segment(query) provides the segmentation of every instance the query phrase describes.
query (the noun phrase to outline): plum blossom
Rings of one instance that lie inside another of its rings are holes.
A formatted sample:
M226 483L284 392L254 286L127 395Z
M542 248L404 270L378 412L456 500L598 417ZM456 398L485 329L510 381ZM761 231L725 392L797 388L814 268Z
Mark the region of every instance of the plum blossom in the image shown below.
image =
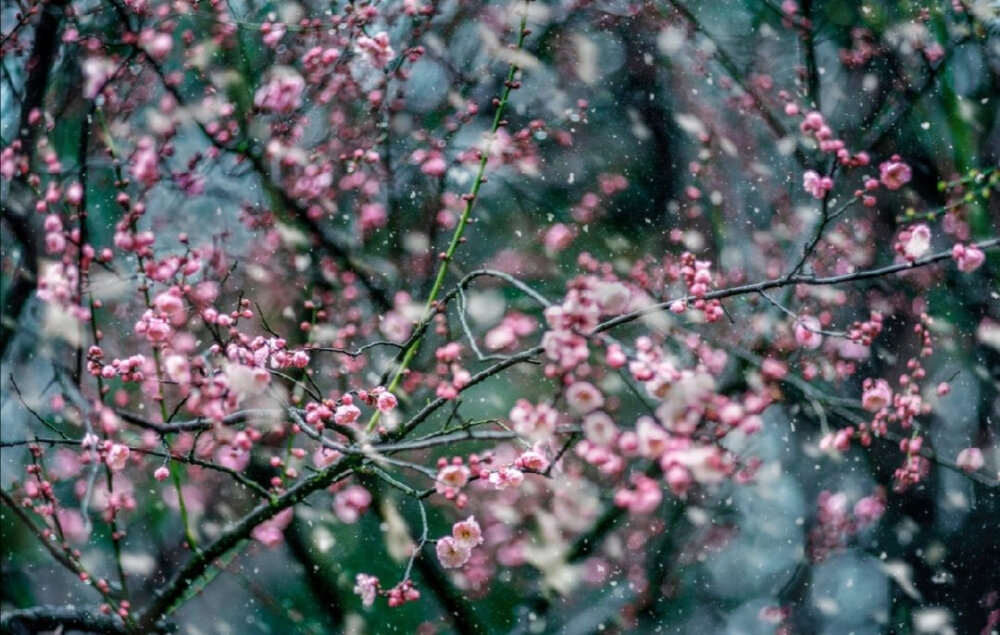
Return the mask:
M588 441L599 447L607 447L611 446L620 432L609 415L602 411L597 411L589 414L583 419L582 426L584 435Z
M387 413L396 408L398 402L394 394L386 391L379 394L376 401L377 409L383 413Z
M892 391L888 383L885 379L879 379L873 383L866 379L864 392L862 398L862 407L870 412L877 412L881 410L892 403Z
M92 57L85 60L82 65L82 70L84 78L83 95L86 99L94 99L105 85L117 69L117 65L110 59Z
M436 552L440 562L446 568L457 568L462 566L467 563L471 556L471 548L460 545L454 538L447 536L437 540Z
M128 458L130 454L130 449L124 445L115 443L111 446L107 453L105 461L109 468L114 472L122 471L126 467Z
M471 549L483 543L483 539L481 529L478 523L472 515L465 520L454 524L452 530L452 536L455 543L459 548L466 548Z
M272 548L281 544L284 538L283 533L284 529L288 526L293 518L294 512L293 508L287 508L272 518L256 526L251 533L252 537L266 546Z
M549 228L546 232L543 240L547 253L551 255L557 254L567 248L575 238L575 234L569 226L561 223L556 223Z
M129 170L134 179L147 187L151 187L157 183L160 177L158 166L158 156L153 138L149 136L144 136L139 139L131 158Z
M973 246L965 246L961 244L957 244L953 247L952 256L957 263L958 269L963 272L968 273L977 269L982 265L985 260L985 253L977 247Z
M395 52L391 46L389 35L384 31L376 34L372 37L362 36L357 39L357 47L372 64L374 66L379 69L385 68L394 56Z
M535 441L544 441L551 437L554 432L558 419L557 411L547 404L540 404L536 407L526 400L520 399L515 404L510 413L510 418L513 428L517 433Z
M641 474L636 474L631 478L635 489L622 489L615 493L614 502L616 506L628 508L629 512L635 514L644 514L655 510L660 504L662 500L662 490L660 484L655 480Z
M491 472L486 480L498 490L520 486L524 479L524 473L515 468L507 467L497 471Z
M347 425L355 422L361 416L361 410L352 404L343 404L345 405L338 406L334 414L334 421L340 425Z
M833 182L830 177L822 176L813 170L807 170L803 175L803 188L816 199L823 199L833 186Z
M920 224L901 232L897 248L906 260L915 261L924 255L930 249L931 235L929 227L925 224Z
M963 470L967 472L973 472L977 471L983 467L985 460L982 452L979 448L969 447L960 451L956 460L957 465Z
M600 408L604 405L604 398L600 391L592 384L588 382L578 381L569 386L566 393L566 398L567 402L572 409L578 413L585 414Z
M334 499L333 508L336 515L340 521L346 524L351 524L355 523L371 504L372 497L369 491L360 485L352 485L337 493Z
M880 182L890 190L897 190L911 180L912 176L912 170L909 165L901 161L899 155L894 155L890 160L880 164Z
M515 468L530 470L537 472L542 472L547 469L549 465L549 461L541 452L534 450L528 450L521 454L515 462Z
M302 94L305 88L305 81L295 70L288 68L282 68L272 74L268 82L260 87L255 93L254 102L255 106L263 112L268 112L278 114L290 114L299 108L302 104Z
M379 589L379 581L377 577L365 574L358 574L355 579L356 584L353 590L361 598L363 606L369 607L373 604Z
M818 332L821 328L819 320L812 316L804 316L797 321L794 330L794 335L796 343L800 346L807 349L816 349L821 346L823 338L822 334Z
M435 486L438 493L444 494L449 490L456 491L465 486L468 482L471 472L468 467L461 465L446 465L439 470L437 477Z

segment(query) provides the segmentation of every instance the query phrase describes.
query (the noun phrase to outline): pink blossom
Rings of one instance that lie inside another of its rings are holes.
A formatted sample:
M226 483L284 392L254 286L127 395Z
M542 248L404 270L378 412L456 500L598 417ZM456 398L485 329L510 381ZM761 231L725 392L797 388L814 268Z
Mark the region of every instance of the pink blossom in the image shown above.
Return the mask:
M544 455L537 451L533 450L528 450L521 454L515 462L515 466L519 469L524 469L541 472L547 469L549 465L549 461Z
M684 498L693 482L693 478L689 470L678 464L673 464L666 469L665 479L672 493L676 496Z
M361 206L359 222L362 232L366 234L384 226L388 220L388 216L385 208L382 204L376 203L367 203Z
M347 425L355 422L360 417L361 413L360 409L352 404L346 404L344 405L338 406L334 414L334 421L340 425Z
M142 39L143 44L152 57L160 61L164 60L169 54L173 47L173 40L169 33L156 33Z
M78 205L83 201L84 190L82 186L79 182L73 182L66 188L66 201L72 205Z
M103 88L107 82L117 69L117 65L111 60L104 58L96 58L92 57L85 60L82 65L82 70L84 78L83 95L85 99L94 99Z
M574 383L567 389L566 398L568 405L574 410L579 413L584 414L600 408L604 405L604 398L601 392L589 382L578 381Z
M558 419L558 414L549 404L541 404L535 406L526 400L520 398L510 412L510 419L513 427L516 432L534 441L544 441L550 438L554 432Z
M462 566L471 558L471 548L459 545L450 535L437 540L436 552L441 563L445 568L457 568Z
M862 398L862 407L871 412L877 412L881 410L892 403L892 391L888 383L885 379L879 379L872 384L867 383Z
M667 447L670 438L668 432L659 424L654 421L651 417L644 416L639 418L636 425L636 432L638 440L638 451L640 455L650 459L657 459L663 454Z
M956 460L957 465L963 470L967 472L974 472L982 468L984 464L984 456L981 450L975 447L969 447L960 451Z
M371 504L372 497L369 491L361 485L352 485L337 493L334 499L333 508L336 515L340 521L346 524L351 524L355 523Z
M587 440L599 447L610 447L618 436L619 430L609 415L602 411L597 411L589 414L583 419L582 425L584 434Z
M341 457L341 453L334 449L322 446L314 452L312 459L315 467L321 469L330 465Z
M803 186L807 192L817 199L821 199L825 197L828 191L832 189L833 183L831 178L823 176L812 170L808 170L803 175Z
M242 472L249 464L251 456L249 451L243 448L229 445L221 446L217 451L215 458L217 463L223 467L230 469L237 472Z
M181 295L181 291L177 286L157 295L153 300L153 304L157 312L167 317L172 324L179 325L183 323L187 318L187 312Z
M438 152L431 152L422 163L420 168L421 172L429 176L436 177L441 177L446 174L448 165L444 157Z
M145 135L139 139L135 150L131 157L129 170L134 179L147 187L151 187L157 183L160 176L158 168L158 156L153 138Z
M254 97L254 103L261 111L279 114L290 114L299 108L302 103L302 94L305 88L305 80L293 70L289 68L282 68L271 76L267 83L258 88Z
M808 349L816 349L821 346L823 338L822 334L818 332L821 327L818 319L812 316L804 316L797 321L794 330L795 341L800 347Z
M118 472L124 470L131 450L125 445L115 443L108 451L105 462L113 472Z
M909 165L901 161L898 155L894 155L891 160L880 164L880 180L889 190L897 190L911 180L912 176L912 171Z
M920 224L901 233L900 238L902 254L908 261L915 261L925 254L930 249L931 233L929 227L925 224Z
M620 282L608 281L594 281L592 285L590 296L594 299L600 308L601 313L607 315L616 315L625 311L627 308L631 293L628 287L624 284Z
M880 495L875 495L861 498L854 504L853 513L860 526L868 526L880 518L884 513L886 507L884 497Z
M165 466L161 466L154 471L154 478L158 481L164 481L169 475L169 469Z
M394 394L386 391L379 394L377 398L377 406L378 410L386 414L396 408L398 402Z
M395 53L390 43L389 35L384 31L376 34L372 37L362 36L357 39L357 47L372 64L376 68L380 69L385 68L394 56Z
M356 584L354 588L354 592L361 597L363 606L368 607L374 603L379 587L379 581L377 577L365 574L358 574L356 577Z
M985 260L985 253L977 247L973 246L965 246L961 244L956 244L953 248L952 255L955 260L960 271L967 273L971 272L979 268Z
M497 471L490 473L487 480L491 484L498 490L505 489L512 487L516 488L524 481L524 474L519 470L511 467L507 467Z
M438 473L436 481L436 490L442 494L449 490L457 491L466 485L471 474L469 468L463 465L448 465L441 468Z
M560 252L567 248L573 241L575 234L570 227L562 223L556 223L550 227L545 234L543 242L547 252L550 254L555 254Z
M932 64L938 61L944 57L946 53L944 48L941 44L934 42L925 47L923 52L927 60Z
M628 508L629 512L635 514L644 514L654 511L660 504L662 500L662 489L658 482L642 474L633 475L632 479L635 489L623 489L616 492L614 499L615 505Z
M483 539L481 529L478 523L472 515L465 520L454 524L452 530L452 536L457 547L471 549L483 543Z
M292 507L284 510L272 518L254 527L251 534L253 538L268 547L272 548L281 544L284 538L283 532L293 518L294 512Z
M91 535L92 529L92 525L86 522L83 516L79 511L69 509L61 508L56 512L56 516L62 529L63 534L69 542L80 543L85 543Z

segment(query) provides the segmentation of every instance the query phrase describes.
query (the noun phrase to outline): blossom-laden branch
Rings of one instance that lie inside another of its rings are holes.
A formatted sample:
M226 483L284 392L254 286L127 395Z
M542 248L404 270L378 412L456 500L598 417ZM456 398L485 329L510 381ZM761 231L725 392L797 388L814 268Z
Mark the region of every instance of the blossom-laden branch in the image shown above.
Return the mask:
M254 527L303 500L312 493L348 476L361 467L363 460L361 455L347 455L334 465L296 484L272 502L263 504L224 532L188 563L156 597L154 601L138 618L139 624L151 624L168 613L189 586L209 568L213 560L223 555L249 536ZM710 292L706 297L717 299L757 293L765 290L797 284L818 285L841 284L891 275L902 271L930 265L951 258L951 252L942 252L918 260L912 263L899 264L832 277L798 276L777 279ZM397 445L392 442L403 438L449 401L439 398L428 404L406 422L385 436L388 444L372 443L371 450L388 452L432 446L436 441ZM589 535L580 538L570 553L577 560L590 552L624 512L619 506L608 510ZM540 354L543 350L538 346L494 364L473 376L466 387L471 387L518 363L522 363ZM595 335L653 312L666 310L674 301L667 301L605 321L593 331ZM978 247L985 249L996 247L1000 239L979 242ZM438 439L435 443L451 443L459 439L446 436ZM472 433L455 433L464 438L476 438Z
M153 601L136 616L135 620L140 629L149 629L174 609L187 591L212 566L216 559L221 558L249 537L254 528L285 510L304 500L311 494L350 476L360 463L358 457L346 457L337 463L289 488L285 493L270 502L260 504L251 512L223 531L211 542L207 544L183 567L173 577L166 585L155 593Z
M2 493L4 503L61 565L85 581L90 576L59 517L59 495L89 461L91 469L75 483L86 523L99 472L111 496L122 495L132 471L164 459L152 478L173 478L189 553L141 610L133 612L121 556L126 518L115 501L105 509L120 585L94 584L106 603L95 610L43 607L4 613L3 628L81 627L104 632L149 632L225 570L250 538L272 547L285 531L300 538L292 550L307 568L311 566L295 509L328 491L339 521L354 522L374 500L379 521L400 528L388 487L416 504L421 525L409 555L402 582L386 592L371 575L359 575L356 589L366 607L380 594L394 607L420 596L410 574L420 576L460 632L486 631L471 600L496 565L594 564L595 583L637 553L619 556L601 548L612 534L674 553L628 570L653 593L632 606L655 622L658 592L683 548L674 529L691 493L709 497L721 481L748 482L759 465L727 442L761 430L763 413L791 386L816 414L820 430L867 444L872 436L898 444L914 466L927 458L991 488L980 452L949 462L924 445L918 418L932 411L919 401L932 320L918 301L920 353L910 358L895 397L886 379L866 378L861 402L814 391L812 377L849 378L882 328L881 314L847 331L848 353L828 345L816 358L796 353L757 364L746 377L730 378L725 346L660 318L663 326L626 344L611 333L655 312L703 311L696 318L737 320L719 300L758 295L783 314L758 316L775 326L775 355L820 348L836 303L806 288L888 278L953 259L964 273L981 267L999 239L965 244L986 231L964 225L961 186L950 187L945 233L961 241L951 251L925 256L932 244L927 226L903 228L895 248L907 262L855 271L869 256L839 260L834 277L806 273L822 242L834 250L857 245L825 234L856 201L875 209L878 183L894 191L911 178L910 166L895 156L849 200L832 193L838 168L868 166L868 154L848 152L819 112L820 80L813 2L783 2L783 25L802 42L804 65L794 89L817 111L805 114L784 90L785 116L804 116L798 130L769 109L770 76L750 76L682 1L627 18L653 18L661 52L678 48L677 15L687 28L691 55L711 84L710 59L722 66L721 89L742 88L739 110L754 109L802 165L813 142L831 158L827 170L803 174L803 186L822 205L807 231L783 225L758 241L769 278L744 285L746 272L731 267L725 284L699 259L698 230L677 226L668 236L688 249L679 259L603 262L582 250L564 301L552 302L547 279L532 287L533 262L495 258L497 269L461 270L457 257L472 227L489 162L529 175L550 159L537 154L545 137L567 148L577 137L540 119L508 134L507 111L526 112L512 97L535 60L526 52L527 10L502 56L507 77L490 110L486 144L449 158L449 144L482 108L472 81L449 92L447 105L409 112L404 105L410 67L431 47L430 63L452 68L438 37L424 37L434 21L454 29L469 9L447 16L420 0L393 6L354 6L295 23L234 21L235 7L201 6L174 16L167 4L114 2L117 22L96 11L73 12L65 43L79 51L90 117L79 132L75 171L66 172L44 133L51 117L38 94L27 95L40 106L22 113L18 137L38 136L38 147L3 148L3 180L32 187L28 212L45 216L45 248L57 266L38 291L55 313L70 310L90 348L78 341L74 377L46 410L22 403L35 420L64 438L0 439L0 447L29 447L26 481ZM244 199L242 223L262 241L249 248L248 284L229 305L239 275L226 248L228 227L195 244L183 233L176 250L159 236L160 194L174 187L195 198L203 193L199 175L231 161L228 173L266 191ZM224 474L257 504L219 529L189 524L184 490L198 481L214 485L219 477L194 468L182 489L181 463ZM548 222L570 213L577 225L554 224L543 240L548 262L576 238L603 230L596 211L629 185L623 175L600 175L601 188L567 212L556 205ZM100 295L89 271L95 262L117 277L115 262L125 261L143 311L130 339L94 316L121 316L127 305ZM530 363L544 380L526 387L508 416L472 413L501 376ZM482 340L474 328L495 318L470 287L486 276L520 301L546 316L542 334L535 318L511 309ZM717 147L737 158L745 138L730 140L722 119L708 115L694 172L707 167ZM92 244L86 215L106 219L100 198L108 192L122 217L107 248ZM387 251L415 278L416 299L383 286L378 257ZM442 512L475 511L444 537L432 540L428 512L432 499ZM434 187L411 187L412 208L437 215L408 224L402 193L410 176ZM184 169L175 172L189 148L178 139L192 121L205 138ZM261 201L311 234L314 258ZM629 63L655 66L641 39L626 33ZM87 447L87 455L56 449L63 466L46 465L42 445ZM693 220L703 212L694 187L678 210ZM598 110L582 100L563 117L576 124ZM124 74L148 71L159 79L125 90ZM133 152L115 138L148 123ZM540 42L560 42L564 26L551 19ZM683 279L690 295L661 301L667 287ZM110 156L112 186L98 179L102 149ZM173 66L175 29L186 44L183 65ZM428 262L443 229L451 236L437 263ZM785 254L789 231L805 240L800 254ZM161 111L132 115L143 99L156 97ZM261 49L248 49L242 39L250 27L261 34ZM36 56L25 81L46 88ZM808 298L799 314L786 306L793 290ZM328 618L338 623L344 613L333 590ZM196 41L199 21L211 28L212 46ZM613 496L579 494L597 483L614 489ZM116 346L141 346L126 359L111 358ZM254 299L266 280L292 281ZM719 211L729 193L714 191L706 199ZM309 584L336 583L312 568ZM97 395L86 395L84 368L93 379ZM34 153L46 160L46 171L32 172ZM599 25L621 18L599 8ZM438 337L445 342L432 356L425 346ZM152 230L138 231L148 205ZM586 37L576 42L581 59L588 57ZM781 302L767 293L777 288L790 292ZM480 485L497 497L472 498ZM857 236L864 236L869 219L859 218ZM834 417L858 427L836 430ZM240 70L222 74L219 60ZM779 219L789 200L774 204ZM264 58L282 66L256 68ZM803 378L788 370L799 361Z
M953 250L947 250L923 257L910 262L902 262L882 267L833 276L797 275L771 279L709 292L700 297L706 300L717 300L796 285L817 286L832 286L880 278L945 261L953 258ZM685 296L661 302L617 316L601 323L594 329L594 333L600 333L633 321L647 315L667 310L676 302L692 302L699 298L692 296ZM974 246L983 250L993 249L1000 246L1000 238L993 238L975 243Z

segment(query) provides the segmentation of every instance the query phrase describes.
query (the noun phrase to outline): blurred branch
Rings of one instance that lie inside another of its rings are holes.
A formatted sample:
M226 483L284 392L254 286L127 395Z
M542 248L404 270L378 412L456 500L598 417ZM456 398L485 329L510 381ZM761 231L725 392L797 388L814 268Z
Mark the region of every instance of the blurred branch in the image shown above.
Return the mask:
M789 137L789 132L766 105L748 81L733 59L728 54L719 41L703 26L694 13L678 0L667 0L670 5L698 32L711 42L715 50L713 55L727 73L747 95L751 97L753 107L778 139ZM805 155L797 145L793 153L799 165L806 165L807 161Z
M360 465L360 457L353 456L344 458L322 471L295 484L284 493L269 502L258 505L255 509L219 534L211 543L204 545L168 583L154 594L154 599L135 619L141 628L148 628L175 609L186 592L212 565L215 560L223 556L249 537L255 527L305 499L311 494L349 476Z
M33 198L26 174L20 174L11 184L10 190L3 203L0 213L23 250L20 266L16 269L13 281L4 297L0 315L0 360L4 357L20 321L22 312L36 286L42 233L38 216L34 211ZM41 7L41 16L34 33L34 45L27 63L28 76L25 82L24 97L19 116L18 139L21 152L28 156L28 172L41 125L32 121L32 114L43 109L49 78L57 57L60 43L59 33L64 19L68 0L50 0Z
M77 607L69 606L39 606L8 611L0 617L0 633L12 635L24 635L49 631L62 632L66 630L118 635L130 633L121 618L114 614L105 614L97 607ZM172 630L161 624L151 626L149 632L168 632Z
M814 15L812 0L801 0L801 10L804 18L800 26L800 36L802 40L804 64L805 69L806 101L808 105L818 111L822 111L820 92L820 79L816 56L814 33L813 29Z

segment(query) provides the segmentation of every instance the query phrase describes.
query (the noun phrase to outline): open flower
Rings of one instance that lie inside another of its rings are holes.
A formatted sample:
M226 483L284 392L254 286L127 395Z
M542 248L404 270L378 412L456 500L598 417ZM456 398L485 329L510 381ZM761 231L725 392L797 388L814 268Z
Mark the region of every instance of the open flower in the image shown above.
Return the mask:
M908 260L913 261L918 259L924 255L930 248L931 234L929 227L924 224L920 224L900 234L900 240L902 255Z
M977 247L973 246L965 246L961 244L956 244L953 248L952 255L956 262L959 270L966 273L972 272L980 267L985 260L985 255L983 251Z
M454 524L452 530L452 536L456 545L460 548L466 548L471 549L483 543L483 539L481 529L478 523L472 515L465 520Z
M439 560L444 568L457 568L462 566L471 558L471 549L460 545L455 539L449 536L441 538L437 541L436 550Z
M122 470L126 467L128 458L130 454L130 450L127 446L120 444L113 444L109 450L106 457L106 463L113 472L117 472Z
M885 379L879 379L872 384L866 381L866 386L862 398L862 407L870 412L877 412L892 403L892 391L888 383Z
M956 460L957 465L963 470L967 472L974 472L982 468L984 464L984 457L982 452L979 448L969 447L960 451Z
M880 179L881 183L891 190L897 190L912 179L912 171L909 165L901 161L898 155L894 155L890 160L880 164Z
M377 577L365 574L358 574L356 577L356 584L354 588L354 592L361 597L363 606L368 607L373 604L377 594L379 586L379 581Z
M803 348L810 349L818 349L822 343L823 336L819 331L821 327L819 320L812 316L806 316L799 319L794 328L794 335L797 344Z

